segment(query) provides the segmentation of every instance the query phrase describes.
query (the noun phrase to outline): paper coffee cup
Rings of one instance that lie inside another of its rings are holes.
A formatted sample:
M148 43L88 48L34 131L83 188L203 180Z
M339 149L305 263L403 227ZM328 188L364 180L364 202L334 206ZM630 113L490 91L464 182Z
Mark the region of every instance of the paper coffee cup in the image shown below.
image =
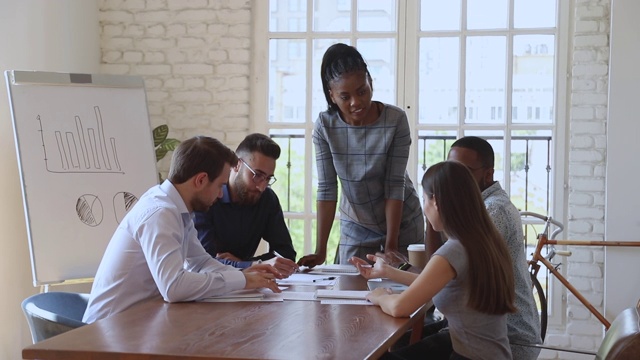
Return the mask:
M425 267L426 263L426 252L424 244L410 244L407 249L408 253L409 262L414 266L421 268L421 269Z

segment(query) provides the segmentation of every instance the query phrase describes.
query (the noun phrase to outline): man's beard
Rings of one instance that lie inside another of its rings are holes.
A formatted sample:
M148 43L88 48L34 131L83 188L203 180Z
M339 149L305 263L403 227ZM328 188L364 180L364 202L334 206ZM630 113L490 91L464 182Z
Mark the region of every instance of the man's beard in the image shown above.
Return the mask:
M257 193L257 197L255 192L251 192L248 188L247 184L242 181L239 176L234 180L235 194L236 197L234 202L240 205L253 205L257 203L262 193Z

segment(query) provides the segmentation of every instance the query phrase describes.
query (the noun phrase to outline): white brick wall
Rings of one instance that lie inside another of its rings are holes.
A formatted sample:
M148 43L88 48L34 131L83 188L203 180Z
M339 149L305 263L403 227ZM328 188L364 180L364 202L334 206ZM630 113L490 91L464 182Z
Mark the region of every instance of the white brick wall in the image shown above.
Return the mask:
M606 145L606 119L608 99L608 79L610 0L572 0L574 15L572 48L569 54L571 66L570 82L571 86L569 141L569 177L568 232L562 235L572 239L604 240L604 213ZM548 345L592 351L596 351L603 336L603 327L573 295L568 294L565 324L557 328L550 328L547 338ZM604 295L603 272L603 252L601 248L584 247L571 249L574 255L565 260L568 280L601 312ZM564 352L543 351L539 359L590 359L594 357Z
M251 36L252 2L247 0L104 0L100 4L100 19L102 46L102 73L141 75L145 78L152 126L169 124L171 137L183 139L199 133L213 136L234 147L251 129L249 114L250 102ZM608 77L610 0L559 0L571 2L573 13L571 49L567 49L571 66L571 86L569 139L566 143L569 149L569 193L567 237L575 239L604 239L604 217L607 95ZM569 296L565 324L557 328L549 328L547 344L593 351L598 347L602 337L602 327L573 296ZM568 260L568 277L601 310L603 296L603 250L586 248ZM544 350L541 359L586 359L584 355ZM165 172L169 164L166 159L160 166Z
M143 76L146 85L151 126L166 124L170 127L169 137L183 139L199 134L213 136L233 147L249 132L249 85L251 54L251 2L247 0L103 0L100 4L100 15L102 59L101 71L107 73ZM161 170L166 173L169 164L168 158L160 163Z

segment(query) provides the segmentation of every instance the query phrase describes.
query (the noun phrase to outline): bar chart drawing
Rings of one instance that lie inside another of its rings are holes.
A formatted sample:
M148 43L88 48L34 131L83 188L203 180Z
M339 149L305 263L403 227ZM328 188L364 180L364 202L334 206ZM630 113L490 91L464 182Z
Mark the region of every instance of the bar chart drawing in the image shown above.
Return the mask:
M81 117L76 115L73 120L73 126L68 129L57 128L45 131L43 125L43 120L39 114L36 118L39 124L46 168L48 172L57 173L124 173L121 166L118 155L118 148L116 138L106 136L103 118L99 107L94 105L95 123L93 127L87 126ZM50 144L55 140L55 145Z

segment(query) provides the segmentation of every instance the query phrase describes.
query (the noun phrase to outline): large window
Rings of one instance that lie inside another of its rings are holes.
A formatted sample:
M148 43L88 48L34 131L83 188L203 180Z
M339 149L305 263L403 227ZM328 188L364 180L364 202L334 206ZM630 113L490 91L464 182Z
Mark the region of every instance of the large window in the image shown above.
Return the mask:
M374 99L396 105L406 110L412 126L413 145L409 168L415 184L429 165L444 159L452 142L460 136L475 135L487 138L496 150L496 176L519 209L549 214L559 219L563 218L563 197L565 100L566 84L566 55L557 49L566 49L566 35L562 27L566 22L566 3L553 0L272 0L256 2L256 59L253 116L257 130L271 134L284 149L275 173L279 181L273 186L283 203L298 253L310 253L315 249L316 169L311 133L316 116L327 107L319 76L320 61L327 47L337 41L355 45L367 60L373 79ZM335 222L330 242L334 246L339 236L339 223Z

